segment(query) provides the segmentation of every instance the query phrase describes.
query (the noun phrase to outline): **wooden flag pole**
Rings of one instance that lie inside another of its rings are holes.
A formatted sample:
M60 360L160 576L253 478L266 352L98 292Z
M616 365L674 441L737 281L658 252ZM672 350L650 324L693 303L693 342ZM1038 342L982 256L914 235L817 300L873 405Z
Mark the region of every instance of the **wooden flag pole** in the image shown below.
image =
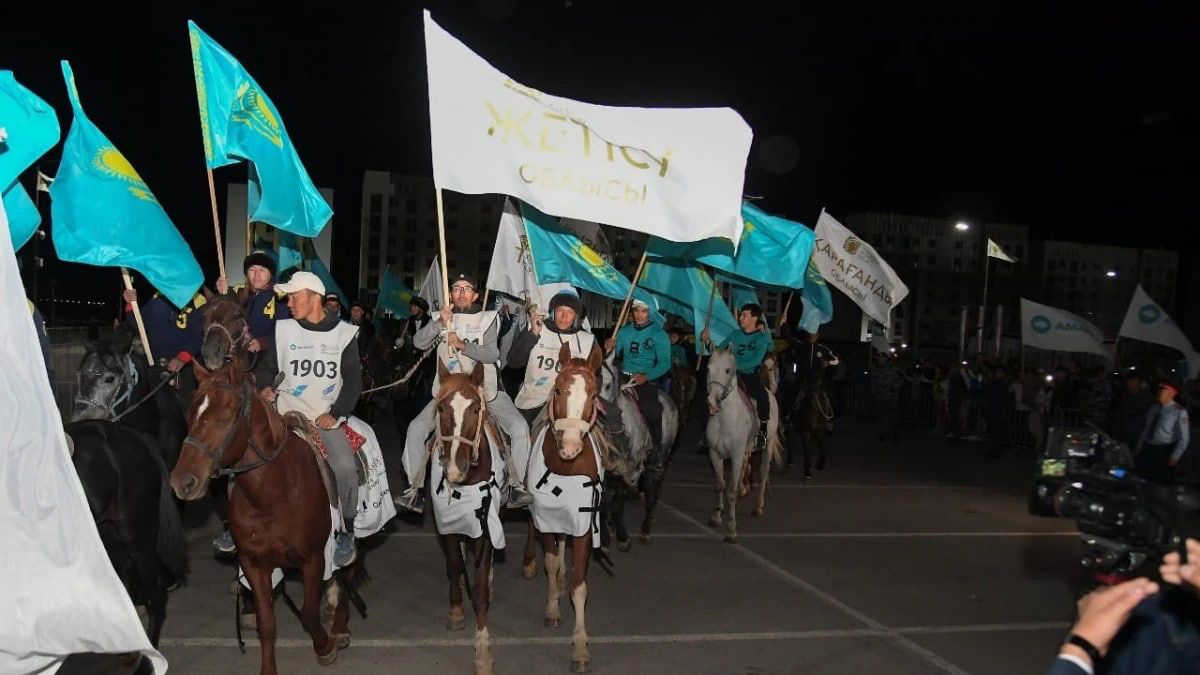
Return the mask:
M441 262L441 272L443 284L443 291L446 302L450 303L450 289L448 279L448 260L446 252L446 246L444 216L443 197L441 188L435 188L436 199L437 217L439 235L439 239Z
M701 334L703 337L703 332L708 330L712 315L716 292L716 281L713 277L712 282L704 327ZM699 373L701 366L701 360L698 355L696 369Z
M632 280L631 287L624 302L616 325L613 330L613 338L615 339L616 335L623 326L626 318L631 300L635 290L638 284L646 262L647 255L645 249L642 255L634 277Z
M213 173L211 168L207 168L207 177L214 231L216 243L216 248L219 270L219 277L226 278L225 268L223 254L223 246L220 228Z
M138 302L134 299L131 305L139 335L149 364L153 366L155 362L151 351L140 310ZM122 265L121 269L125 290L133 290L132 280L127 268Z
M794 290L788 294L789 295L782 312L777 321L777 326L776 330L779 335L782 335L782 329L785 321L789 320L788 312L794 296Z

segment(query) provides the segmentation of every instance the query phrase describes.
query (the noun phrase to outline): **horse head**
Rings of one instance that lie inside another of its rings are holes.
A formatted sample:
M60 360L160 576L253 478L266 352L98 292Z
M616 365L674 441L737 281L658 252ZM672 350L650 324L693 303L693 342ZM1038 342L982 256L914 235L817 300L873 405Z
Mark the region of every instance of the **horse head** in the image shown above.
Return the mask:
M211 371L196 361L193 366L198 386L187 412L188 434L175 466L170 474L170 485L179 499L190 502L206 495L209 479L222 468L232 466L241 458L252 435L251 412L254 396L253 388L249 386L241 367L227 368Z
M587 359L573 358L569 344L564 343L559 354L560 369L547 403L547 408L561 459L568 461L575 459L583 449L583 438L595 422L600 408L598 398L600 391L599 373L603 364L602 351L594 345Z
M453 484L461 484L467 477L471 469L479 464L481 451L487 441L484 425L487 408L484 390L484 367L478 364L470 374L451 374L440 358L438 362L439 389L436 401L438 454L444 468L446 480Z
M73 403L72 422L87 419L112 419L116 413L115 409L121 405L127 403L139 379L139 372L132 358L132 334L123 328L104 336L94 343L90 343L77 371L78 392Z
M727 344L725 348L717 349L710 355L707 367L707 399L710 410L719 409L721 403L737 389L735 361L731 346Z
M218 371L237 356L245 354L245 348L249 341L248 323L242 305L235 300L223 297L207 304L204 310L204 334L201 349L201 358L208 371Z

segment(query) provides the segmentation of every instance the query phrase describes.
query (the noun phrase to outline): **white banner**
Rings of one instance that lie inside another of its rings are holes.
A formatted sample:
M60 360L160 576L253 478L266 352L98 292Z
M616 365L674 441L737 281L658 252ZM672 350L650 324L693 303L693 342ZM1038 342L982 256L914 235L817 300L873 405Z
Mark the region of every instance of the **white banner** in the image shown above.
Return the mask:
M438 256L435 256L420 288L417 295L426 300L429 305L431 314L436 313L445 302L444 292L445 293Z
M537 305L540 313L544 316L548 302L559 291L572 288L568 283L537 284L522 217L513 200L507 199L499 226L486 284L487 288L505 293Z
M0 673L54 672L68 655L81 652L102 653L142 652L150 657L156 674L166 672L166 660L151 647L129 597L106 554L68 450L62 422L52 394L44 361L24 294L4 209L0 204L0 311L11 319L0 323L0 362L5 363L6 375L0 379L0 486L0 530L5 541L0 563L5 615L0 633Z
M1119 333L1120 336L1171 347L1182 352L1188 363L1188 379L1194 378L1200 373L1200 355L1193 348L1192 344L1180 328L1169 316L1144 290L1139 284L1131 301Z
M1081 317L1064 310L1044 305L1021 298L1022 343L1029 346L1056 351L1093 353L1112 359L1111 353L1105 346L1102 331L1094 325Z
M886 327L890 326L890 314L892 309L908 295L908 288L875 249L846 228L823 209L816 226L816 238L812 256L826 282L846 294L868 315Z
M987 256L991 258L995 258L1005 262L1014 263L1017 261L1012 257L998 244L989 238L987 241Z
M425 27L434 185L469 194L500 193L514 196L548 214L596 221L677 241L691 241L720 236L739 243L743 226L741 207L745 169L753 133L742 117L731 108L662 109L602 106L550 95L520 84L499 71L435 23L425 11Z

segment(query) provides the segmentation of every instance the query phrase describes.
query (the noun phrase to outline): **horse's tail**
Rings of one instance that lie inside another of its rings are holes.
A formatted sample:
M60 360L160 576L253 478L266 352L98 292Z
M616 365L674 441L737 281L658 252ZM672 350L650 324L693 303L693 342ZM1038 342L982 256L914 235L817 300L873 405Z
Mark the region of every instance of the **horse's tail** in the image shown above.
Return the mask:
M187 546L182 519L165 470L160 466L161 481L160 486L158 528L156 550L161 560L174 579L174 583L183 583L186 579L188 568Z

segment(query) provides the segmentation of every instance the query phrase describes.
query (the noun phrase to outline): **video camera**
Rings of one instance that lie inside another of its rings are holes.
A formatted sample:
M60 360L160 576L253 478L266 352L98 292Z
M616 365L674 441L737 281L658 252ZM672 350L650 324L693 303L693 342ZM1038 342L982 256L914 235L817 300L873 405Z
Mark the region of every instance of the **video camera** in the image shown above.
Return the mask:
M1163 484L1147 481L1133 474L1133 457L1126 445L1095 428L1094 462L1087 464L1071 464L1064 483L1054 496L1055 512L1077 522L1085 548L1081 561L1083 567L1102 575L1131 576L1145 565L1156 563L1166 552L1179 551L1186 562L1185 536L1195 537L1200 530L1200 486L1185 483Z

